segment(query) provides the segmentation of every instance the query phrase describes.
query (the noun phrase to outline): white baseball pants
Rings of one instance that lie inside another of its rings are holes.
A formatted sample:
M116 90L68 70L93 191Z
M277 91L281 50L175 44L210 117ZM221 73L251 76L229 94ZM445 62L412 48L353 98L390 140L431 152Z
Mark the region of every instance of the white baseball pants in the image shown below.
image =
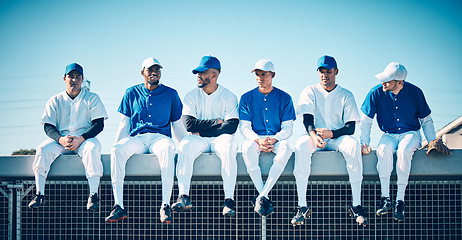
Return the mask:
M381 138L376 152L378 160L377 167L381 183L382 191L382 196L389 197L390 176L393 169L393 155L396 151L397 158L396 167L398 190L397 199L404 201L404 193L408 182L411 166L412 157L414 153L421 145L421 138L420 131L410 131L402 134L394 134L384 133Z
M242 145L242 156L248 172L256 188L259 193L259 197L264 196L268 198L268 194L273 187L279 177L282 173L293 151L293 147L288 140L284 140L277 142L274 146L273 152L277 154L276 155L273 160L273 163L269 172L267 180L265 184L263 184L262 176L261 171L259 165L259 156L261 152L259 144L252 140L245 140ZM264 138L265 136L259 136Z
M178 147L178 159L176 173L178 181L179 195L185 194L189 195L191 177L192 177L194 161L201 153L212 152L216 154L221 160L221 175L222 175L225 198L234 198L234 193L237 175L237 163L236 159L238 144L234 136L229 134L223 134L217 137L202 137L195 135L189 135L183 138Z
M46 178L49 172L50 167L57 157L62 154L68 154L77 153L82 159L83 164L85 170L86 178L99 177L103 177L103 166L101 160L101 145L99 141L95 138L91 138L86 140L85 140L75 152L74 151L66 150L63 146L52 139L48 139L43 142L37 148L34 162L32 166L33 171Z
M125 166L128 160L132 155L136 154L153 153L158 159L161 171L162 187L162 202L169 204L174 180L174 167L175 147L172 139L162 134L156 133L146 133L144 134L140 134L133 137L123 138L114 145L111 150L111 176L115 200L122 208L123 204L123 187L125 175Z
M341 152L346 162L346 166L349 177L350 184L352 189L353 206L361 205L361 184L363 177L363 167L361 153L361 147L358 141L354 138L348 135L345 135L335 139L325 139L326 144L324 148L320 149L316 147L312 138L308 135L304 135L298 139L295 145L295 160L293 173L296 180L298 196L298 202L299 206L306 206L306 193L308 180L311 170L311 154L317 150L336 151Z

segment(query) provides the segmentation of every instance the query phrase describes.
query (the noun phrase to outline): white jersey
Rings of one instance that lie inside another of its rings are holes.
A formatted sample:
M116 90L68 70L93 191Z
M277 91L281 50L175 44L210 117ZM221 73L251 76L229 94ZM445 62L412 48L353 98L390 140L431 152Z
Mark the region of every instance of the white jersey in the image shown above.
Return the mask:
M319 83L305 88L302 92L299 99L297 110L297 114L310 114L314 116L314 124L316 128L325 128L331 130L336 130L344 127L346 122L353 121L359 121L360 117L354 97L352 93L338 85L330 92L326 91Z
M98 95L84 89L72 100L65 91L54 96L48 100L42 118L42 124L48 123L55 126L62 136L70 135L75 136L81 136L92 124L92 120L100 118L108 119L107 114L103 104Z
M236 96L232 92L220 85L218 87L211 95L207 94L204 90L200 88L196 88L186 94L183 104L183 115L187 115L195 117L197 119L206 120L219 118L223 120L226 120L234 118L239 119L238 106L238 101Z

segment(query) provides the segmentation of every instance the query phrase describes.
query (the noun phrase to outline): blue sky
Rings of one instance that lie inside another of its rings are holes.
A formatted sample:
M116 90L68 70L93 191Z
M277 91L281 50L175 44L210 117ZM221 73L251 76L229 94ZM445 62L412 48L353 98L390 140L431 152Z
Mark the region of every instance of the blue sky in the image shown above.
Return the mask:
M303 88L319 82L316 66L317 59L325 54L336 57L340 71L336 82L353 92L359 108L369 89L379 83L373 76L382 71L389 62L398 61L408 69L408 81L417 85L423 90L431 109L437 131L462 114L462 81L459 71L462 61L462 4L458 1L402 1L397 0L381 1L281 1L71 1L37 1L1 0L0 5L0 113L0 155L8 155L15 150L36 148L46 137L40 122L46 101L52 96L66 89L62 79L65 66L75 61L83 66L85 77L91 81L91 91L99 94L109 115L104 131L98 137L103 145L103 153L108 153L113 143L120 118L117 109L125 89L143 81L140 72L141 62L148 57L156 57L164 67L161 82L176 89L182 97L196 86L196 77L191 73L204 55L213 55L220 59L223 68L218 82L239 96L256 86L254 75L249 72L260 58L267 58L274 62L276 70L274 85L288 92L296 103ZM293 142L304 133L302 123L299 118L295 123L295 132L291 138ZM375 126L372 135L372 146L376 145L381 134Z

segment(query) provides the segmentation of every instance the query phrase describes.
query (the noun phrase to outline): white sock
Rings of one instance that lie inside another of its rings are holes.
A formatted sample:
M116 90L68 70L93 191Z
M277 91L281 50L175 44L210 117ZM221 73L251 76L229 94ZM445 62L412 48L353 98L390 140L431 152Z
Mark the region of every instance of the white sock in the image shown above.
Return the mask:
M381 191L382 197L390 197L390 193L389 189L390 185L390 179L388 178L380 178L381 186Z
M400 200L404 202L404 199L406 187L408 185L398 185L398 189L396 199L396 201Z
M88 177L88 182L90 190L90 194L94 194L98 192L98 190L100 182L100 177L90 177L89 179Z
M307 181L301 180L296 179L296 184L298 199L298 206L303 207L303 206L307 206L306 196L307 186Z
M162 198L163 204L165 204L169 205L169 201L170 202L173 185L173 181L162 181Z
M115 205L119 205L122 209L124 209L123 200L123 184L113 184L113 193L114 195Z
M361 205L361 183L363 182L358 182L356 183L351 183L352 195L353 202L352 205L355 206Z
M45 187L46 177L43 176L36 172L35 173L36 191L37 196L39 193L43 195L44 195L45 189Z

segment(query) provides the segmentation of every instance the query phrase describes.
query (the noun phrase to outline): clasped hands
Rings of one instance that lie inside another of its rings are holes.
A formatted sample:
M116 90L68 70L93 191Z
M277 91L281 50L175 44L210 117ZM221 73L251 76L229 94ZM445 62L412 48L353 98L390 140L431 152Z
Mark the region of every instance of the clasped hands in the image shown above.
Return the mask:
M279 141L278 140L274 138L271 138L267 136L268 137L264 138L265 139L260 138L253 140L260 146L260 150L267 153L272 152L274 149L274 144Z
M64 146L66 150L75 151L79 148L79 146L86 140L81 136L73 136L67 135L63 137L60 137L59 139L59 143L63 146Z

